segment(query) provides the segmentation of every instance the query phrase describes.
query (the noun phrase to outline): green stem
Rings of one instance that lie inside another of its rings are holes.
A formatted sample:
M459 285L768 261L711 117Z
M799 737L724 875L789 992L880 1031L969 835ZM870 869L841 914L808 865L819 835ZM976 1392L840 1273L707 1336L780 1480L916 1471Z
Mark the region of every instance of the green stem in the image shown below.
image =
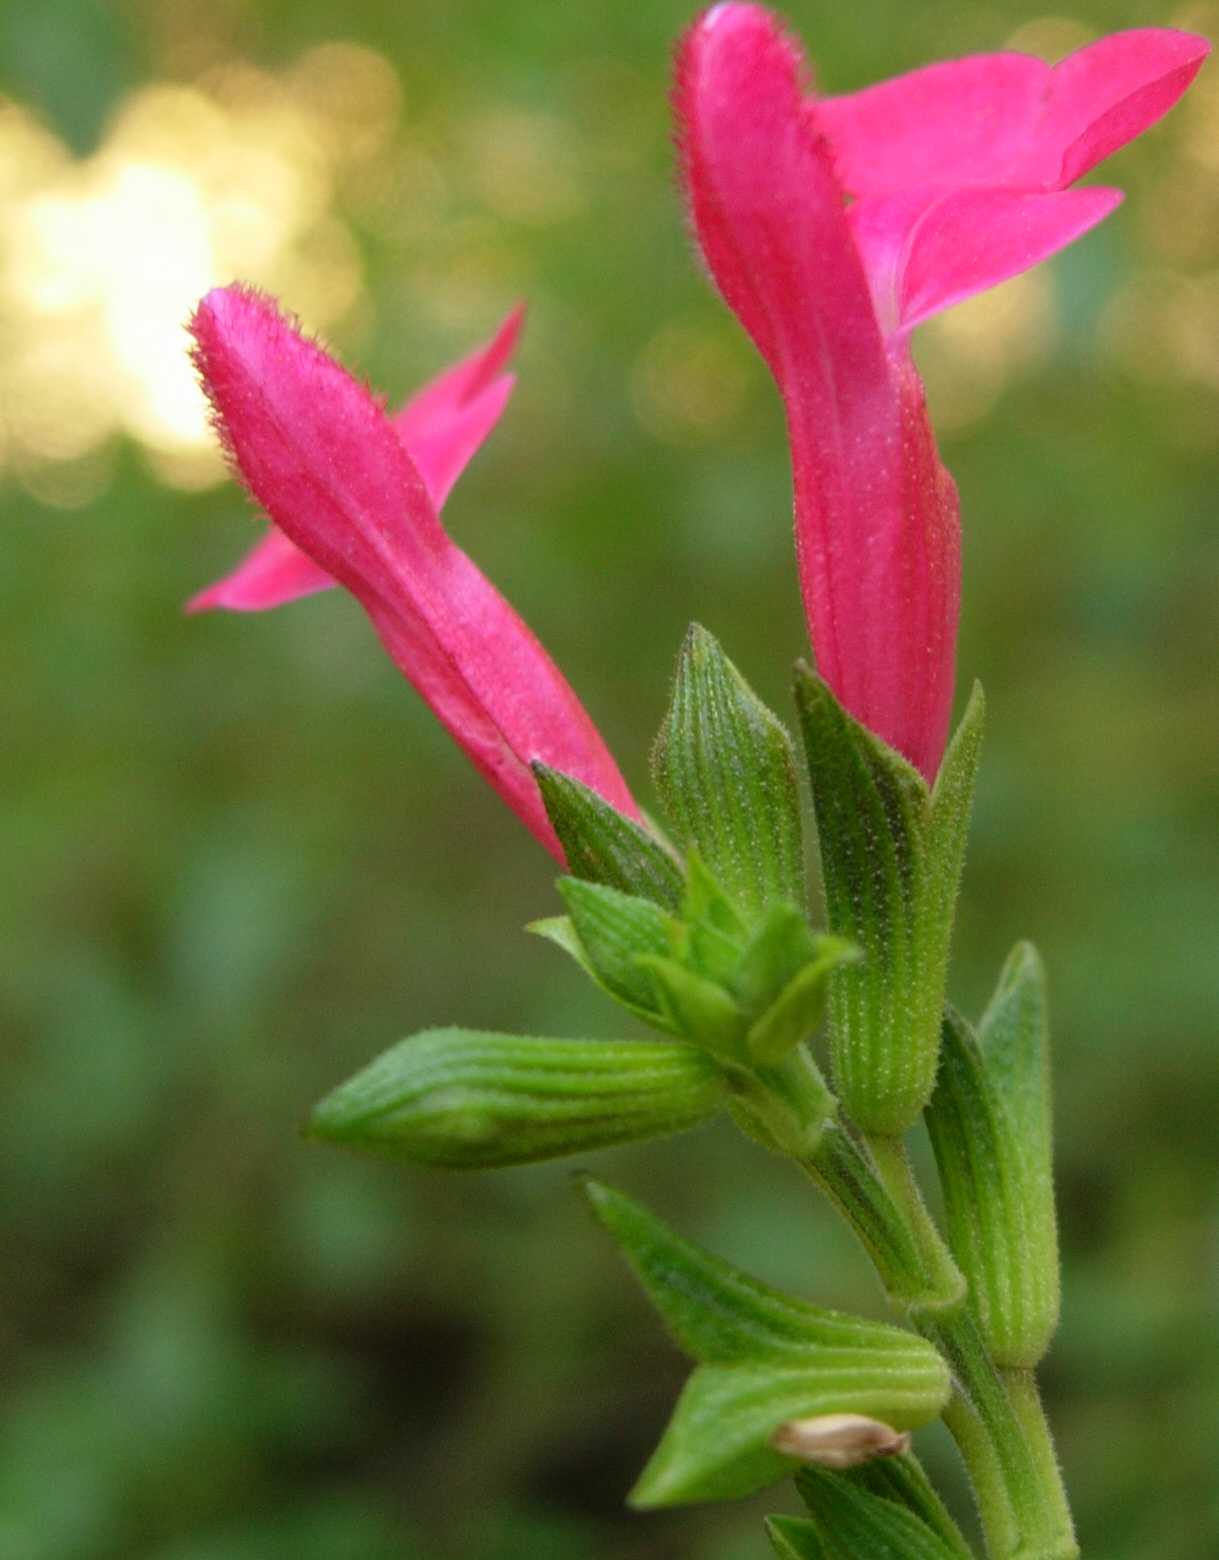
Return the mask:
M1017 1548L1017 1529L1005 1486L1001 1467L993 1442L970 1403L958 1388L941 1416L954 1439L968 1470L988 1554L994 1556L1011 1555Z
M905 1310L917 1305L933 1305L937 1298L917 1242L897 1204L877 1176L874 1167L852 1135L837 1121L825 1127L813 1151L798 1162L843 1214L871 1257L891 1300Z
M952 1308L964 1301L967 1289L966 1282L928 1210L902 1138L868 1135L866 1140L880 1179L909 1225L937 1297L936 1308Z
M1070 1552L1064 1549L1055 1503L1045 1483L1043 1467L1030 1446L1007 1385L991 1359L977 1322L969 1308L962 1308L951 1314L912 1314L912 1318L921 1333L942 1351L976 1419L978 1430L957 1443L970 1472L990 1546L990 1531L1004 1529L1001 1513L993 1509L992 1488L997 1477L1002 1486L1013 1528L1005 1548L992 1549L992 1555L1021 1560L1069 1560ZM979 1435L988 1443L982 1452Z
M1029 1370L1008 1368L1000 1370L1011 1403L1040 1474L1041 1488L1055 1524L1055 1534L1060 1547L1052 1551L1056 1560L1076 1560L1080 1553L1058 1459L1033 1372Z
M1019 1409L989 1354L973 1313L964 1303L964 1285L928 1213L900 1141L878 1138L868 1156L841 1125L828 1128L803 1166L842 1211L873 1258L890 1298L908 1312L912 1324L945 1355L959 1388L958 1404L944 1417L957 1442L974 1486L992 1560L1074 1560L1077 1553L1063 1528L1064 1498L1038 1404L1034 1404L1043 1439L1039 1448L1025 1426L1032 1412L1024 1385Z

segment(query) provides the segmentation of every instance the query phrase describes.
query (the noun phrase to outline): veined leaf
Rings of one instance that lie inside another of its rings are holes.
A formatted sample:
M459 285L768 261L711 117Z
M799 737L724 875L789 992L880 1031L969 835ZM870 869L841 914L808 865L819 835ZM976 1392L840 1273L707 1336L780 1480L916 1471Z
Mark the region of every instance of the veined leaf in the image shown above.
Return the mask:
M809 1466L801 1469L796 1477L797 1486L811 1512L814 1525L831 1555L840 1560L961 1560L961 1549L932 1529L906 1505L882 1497L855 1483L851 1476Z
M950 1390L947 1368L931 1344L901 1329L819 1308L767 1286L679 1237L639 1204L599 1182L585 1183L595 1215L615 1239L682 1349L701 1363L686 1385L668 1428L632 1496L636 1504L650 1506L742 1495L782 1475L795 1465L770 1444L775 1431L788 1420L830 1413L859 1413L903 1429L927 1422L940 1412Z

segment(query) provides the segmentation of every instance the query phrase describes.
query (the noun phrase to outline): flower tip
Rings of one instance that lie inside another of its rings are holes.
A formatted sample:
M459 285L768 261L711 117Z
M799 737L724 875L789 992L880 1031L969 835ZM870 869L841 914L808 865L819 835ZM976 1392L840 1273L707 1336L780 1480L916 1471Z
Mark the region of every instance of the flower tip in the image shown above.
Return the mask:
M215 609L223 605L217 586L212 585L194 594L184 602L181 610L185 616L192 616Z

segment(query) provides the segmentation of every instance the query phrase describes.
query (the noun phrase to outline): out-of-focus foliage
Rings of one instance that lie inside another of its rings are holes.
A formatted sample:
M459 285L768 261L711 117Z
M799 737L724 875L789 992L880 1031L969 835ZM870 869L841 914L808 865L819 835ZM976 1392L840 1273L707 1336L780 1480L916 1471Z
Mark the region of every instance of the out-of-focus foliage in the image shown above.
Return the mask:
M337 593L261 618L181 618L178 604L249 544L247 507L208 452L175 332L194 293L237 272L272 288L395 397L476 341L518 295L532 305L515 404L448 506L450 525L556 652L639 789L687 620L706 623L769 705L787 710L788 666L806 648L790 553L788 477L778 401L747 344L692 265L671 184L665 76L685 4L215 0L52 0L0 10L0 480L3 484L0 1027L4 1049L0 1553L28 1560L338 1560L743 1559L763 1553L759 1503L638 1517L621 1509L685 1372L556 1166L455 1178L351 1159L297 1136L311 1102L401 1034L435 1024L609 1036L629 1025L522 924L558 910L549 861L457 756ZM962 680L982 676L991 708L951 991L976 1013L1014 939L1035 937L1051 972L1065 1281L1064 1321L1045 1376L1086 1551L1113 1560L1205 1560L1219 1550L1214 1349L1219 667L1219 74L1205 74L1186 105L1111 169L1130 197L1114 220L1050 266L927 329L920 351L967 524ZM595 1164L718 1251L823 1303L880 1314L865 1260L785 1169L721 1125L673 1142L606 1152ZM1007 43L1055 55L1111 27L1169 20L1219 33L1219 10L1153 13L1103 0L1047 21L1031 5L826 7L790 0L828 87L849 87L937 56ZM946 1443L920 1432L929 1460L959 1494Z

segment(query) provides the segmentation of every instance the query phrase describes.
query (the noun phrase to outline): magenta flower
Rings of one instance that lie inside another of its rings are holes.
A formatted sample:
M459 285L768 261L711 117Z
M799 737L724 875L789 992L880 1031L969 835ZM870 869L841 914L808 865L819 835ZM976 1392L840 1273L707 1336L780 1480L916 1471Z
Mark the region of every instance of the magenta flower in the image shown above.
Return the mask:
M1110 189L1065 187L1159 118L1189 85L1209 49L1204 39L1155 29L1115 35L1052 67L1010 52L941 64L843 98L810 96L801 52L768 11L751 4L716 5L693 25L679 51L674 95L684 183L698 240L714 279L773 372L785 404L792 456L798 571L819 670L849 711L933 779L945 746L952 705L959 592L959 513L955 486L939 459L907 338L916 323L1049 257L1107 215L1122 197Z
M390 419L424 484L438 514L457 479L498 422L515 384L514 375L502 371L515 348L525 313L520 306L509 314L490 341L428 383ZM240 611L256 611L276 606L336 585L336 581L274 525L233 571L192 598L186 608L193 612L219 607Z
M531 631L442 528L436 512L461 470L495 423L511 390L511 377L501 373L520 325L512 315L489 345L432 382L394 418L331 357L286 321L271 301L244 287L213 290L192 319L196 363L215 412L217 428L241 479L277 527L232 574L190 604L258 610L339 583L360 601L391 657L487 780L559 861L564 860L529 766L536 759L577 778L633 819L640 816L619 771L586 711Z

